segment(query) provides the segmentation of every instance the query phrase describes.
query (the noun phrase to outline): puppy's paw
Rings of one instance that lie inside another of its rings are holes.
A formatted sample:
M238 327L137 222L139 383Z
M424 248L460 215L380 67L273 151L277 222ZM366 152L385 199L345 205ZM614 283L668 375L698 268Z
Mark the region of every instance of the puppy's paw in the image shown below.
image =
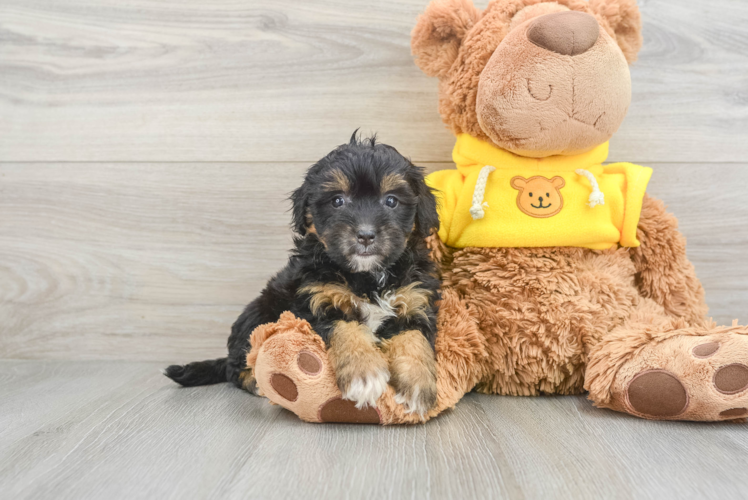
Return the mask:
M416 331L409 331L395 337L385 346L389 362L390 371L392 375L392 384L396 392L395 401L405 407L407 413L415 413L422 417L436 404L437 394L437 387L436 364L434 353L430 345L423 335Z
M253 372L251 368L247 368L241 372L240 371L239 378L240 386L245 390L251 394L255 396L260 396L258 385Z
M344 399L356 402L356 408L361 409L368 406L376 407L376 402L385 390L390 377L387 361L374 343L375 339L369 328L356 322L348 322L340 321L335 326L331 337L328 355L335 371L337 383Z
M407 389L399 391L394 398L397 403L403 405L406 409L406 413L414 413L423 418L436 403L436 383L434 380L433 384L428 384L422 387L418 386L408 387Z
M424 367L418 368L411 366L410 369L400 369L395 373L393 373L393 385L396 391L395 400L398 403L406 407L406 413L415 413L422 417L435 405L437 397L437 390L435 370L430 370ZM402 362L395 365L411 364Z
M343 399L353 401L358 409L366 408L367 406L376 407L376 402L386 389L390 376L386 366L377 368L377 369L364 375L354 377L346 380L342 380L338 376L338 384L343 395Z

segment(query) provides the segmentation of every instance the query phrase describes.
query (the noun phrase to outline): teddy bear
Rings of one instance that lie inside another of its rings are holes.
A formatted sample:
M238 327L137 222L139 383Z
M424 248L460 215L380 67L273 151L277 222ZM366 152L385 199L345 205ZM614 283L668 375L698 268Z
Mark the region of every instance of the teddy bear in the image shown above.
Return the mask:
M323 342L306 322L286 313L275 323L260 326L252 335L248 365L253 369L261 393L309 422L346 422L394 424L423 422L454 406L469 391L508 396L586 393L594 405L648 419L709 421L742 420L748 415L748 328L737 324L718 326L708 319L703 289L686 254L685 240L662 202L645 193L652 169L628 163L605 164L609 140L623 121L632 97L628 65L634 61L642 42L640 14L634 0L491 0L483 12L467 0L434 0L420 17L412 33L411 47L417 63L426 75L439 79L439 113L456 137L453 158L457 168L433 172L427 179L439 196L440 231L428 241L433 255L441 267L442 291L435 348L437 365L437 402L425 416L405 411L390 386L373 407L359 409L341 397Z

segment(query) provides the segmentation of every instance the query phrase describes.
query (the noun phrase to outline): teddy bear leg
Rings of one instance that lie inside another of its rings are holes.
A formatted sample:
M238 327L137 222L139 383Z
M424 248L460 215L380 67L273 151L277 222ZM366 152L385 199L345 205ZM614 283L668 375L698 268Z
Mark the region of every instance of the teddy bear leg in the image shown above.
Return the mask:
M247 357L247 365L253 369L259 394L268 398L273 404L277 404L289 410L306 422L382 423L381 414L376 408L369 407L361 409L356 408L354 402L343 400L323 341L312 329L308 322L297 318L290 311L282 314L278 322L262 325L255 330L250 337L251 350Z
M367 423L386 425L423 422L454 406L464 394L476 384L482 371L481 364L486 355L482 338L474 321L468 315L454 293L448 291L443 294L436 345L437 396L435 405L423 415L409 411L401 404L393 388L389 386L378 400L376 406L357 409L352 401L344 400L336 382L335 374L323 341L306 321L298 319L290 313L284 313L278 322L260 326L253 333L250 340L252 347L246 363L254 370L259 393L271 401L295 413L303 420L310 422Z
M706 323L696 326L688 325L684 320L657 314L659 306L651 302L643 307L652 314L637 314L626 324L613 331L591 349L584 385L595 406L613 409L647 419L664 420L714 421L744 419L748 414L748 327L742 326L719 327Z

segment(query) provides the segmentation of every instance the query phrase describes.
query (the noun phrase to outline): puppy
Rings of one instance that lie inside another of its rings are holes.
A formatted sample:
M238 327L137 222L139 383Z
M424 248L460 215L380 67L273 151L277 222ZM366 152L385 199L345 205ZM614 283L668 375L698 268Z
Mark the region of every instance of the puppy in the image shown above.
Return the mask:
M344 398L355 402L357 407L374 406L390 380L396 391L396 400L410 412L424 414L436 402L436 375L434 345L439 284L436 267L430 258L425 239L439 224L434 195L426 185L422 171L390 146L376 143L376 138L360 141L355 132L349 143L337 148L309 169L302 186L292 194L292 225L297 234L288 264L267 285L258 298L249 304L234 324L228 342L228 358L169 366L164 374L183 386L205 385L227 381L256 394L256 381L246 363L250 335L257 326L278 320L281 313L287 310L308 321L325 342Z

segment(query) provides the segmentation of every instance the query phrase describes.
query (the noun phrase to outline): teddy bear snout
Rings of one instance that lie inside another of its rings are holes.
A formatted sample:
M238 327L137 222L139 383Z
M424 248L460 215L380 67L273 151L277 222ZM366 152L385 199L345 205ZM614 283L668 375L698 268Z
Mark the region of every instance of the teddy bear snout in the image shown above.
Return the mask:
M573 56L584 53L594 45L599 35L599 26L597 20L590 14L574 11L565 11L540 16L530 24L527 30L527 37L531 42L540 47L559 54Z

